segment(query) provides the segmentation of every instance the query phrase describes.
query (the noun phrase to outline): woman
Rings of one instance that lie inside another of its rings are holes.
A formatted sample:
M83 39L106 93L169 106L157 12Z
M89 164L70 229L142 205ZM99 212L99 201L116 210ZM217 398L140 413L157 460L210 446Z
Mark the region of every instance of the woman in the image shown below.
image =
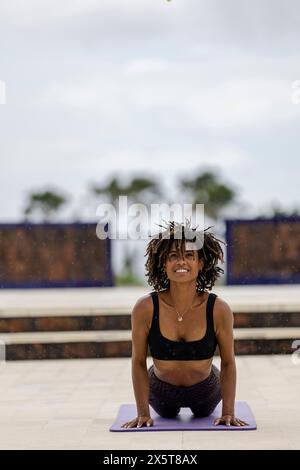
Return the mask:
M215 425L223 424L235 426L243 426L248 424L235 416L234 409L236 382L236 372L233 343L233 314L227 303L209 291L223 270L217 266L218 261L223 262L223 252L219 240L206 230L202 234L202 248L196 243L197 233L186 225L170 222L167 229L149 242L146 253L147 259L146 263L148 282L154 288L154 292L139 299L134 307L132 314L132 378L137 408L137 417L121 426L127 428L153 425L149 405L162 417L175 418L181 407L189 407L196 418L210 415L222 399L222 415L214 421ZM219 348L221 360L221 372L212 363L213 357L217 344ZM148 345L153 359L153 365L147 370L146 358Z

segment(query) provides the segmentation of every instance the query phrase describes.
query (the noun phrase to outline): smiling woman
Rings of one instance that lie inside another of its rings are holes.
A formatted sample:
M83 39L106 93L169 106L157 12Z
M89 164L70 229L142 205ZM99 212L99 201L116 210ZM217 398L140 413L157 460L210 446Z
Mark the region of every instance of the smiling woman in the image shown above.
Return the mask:
M215 420L215 424L242 426L247 424L236 417L234 411L236 380L236 372L233 345L233 317L230 307L214 293L209 293L217 279L224 271L217 265L219 261L223 262L222 242L206 229L201 235L187 225L171 222L166 229L148 243L146 267L149 285L153 287L154 291L138 300L132 312L132 377L137 409L137 418L122 425L127 428L153 425L149 405L161 416L173 418L179 413L181 407L189 407L195 416L202 417L210 415L222 399L222 416ZM215 350L218 344L221 360L221 373L212 363ZM153 365L147 370L146 362L148 345L153 359ZM199 234L202 242L199 247Z

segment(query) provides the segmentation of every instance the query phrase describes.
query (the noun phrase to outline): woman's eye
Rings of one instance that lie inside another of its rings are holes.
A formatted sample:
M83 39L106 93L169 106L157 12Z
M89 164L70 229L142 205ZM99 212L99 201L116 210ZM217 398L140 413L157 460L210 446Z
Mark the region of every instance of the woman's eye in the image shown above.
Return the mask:
M177 258L177 256L174 252L173 254L170 254L169 257L170 260L173 260Z
M193 253L189 253L188 252L187 257L192 258L194 258L194 254Z

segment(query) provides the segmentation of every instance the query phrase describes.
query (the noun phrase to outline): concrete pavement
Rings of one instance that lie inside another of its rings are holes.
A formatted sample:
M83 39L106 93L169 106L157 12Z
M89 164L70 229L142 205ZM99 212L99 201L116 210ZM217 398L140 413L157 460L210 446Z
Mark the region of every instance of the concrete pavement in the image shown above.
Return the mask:
M105 359L26 361L0 363L0 384L1 388L0 405L0 449L174 449L300 449L300 364L294 364L291 356L269 356L237 356L238 380L237 399L248 401L255 415L258 426L258 431L223 432L201 431L132 433L112 433L108 430L116 415L119 406L123 403L134 403L133 392L131 384L130 359ZM215 364L219 366L219 360L215 357Z

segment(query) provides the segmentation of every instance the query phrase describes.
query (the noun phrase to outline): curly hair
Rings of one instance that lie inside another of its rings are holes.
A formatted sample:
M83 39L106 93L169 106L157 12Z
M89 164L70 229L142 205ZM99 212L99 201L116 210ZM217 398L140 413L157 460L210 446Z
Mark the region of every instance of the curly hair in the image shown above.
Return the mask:
M165 262L174 242L177 252L183 253L185 246L185 241L194 242L199 234L195 228L191 228L189 223L184 224L171 221L165 227L159 225L166 230L161 231L152 238L147 246L146 252L147 260L145 264L146 270L146 276L148 279L148 284L153 287L155 291L161 291L169 288L170 282L164 269ZM206 289L211 290L214 285L216 280L224 273L223 269L217 266L218 261L224 262L224 257L221 245L224 242L216 238L212 233L208 231L211 227L209 227L201 232L202 248L198 250L198 258L204 261L202 270L200 270L196 281L196 289L199 293L205 291Z

